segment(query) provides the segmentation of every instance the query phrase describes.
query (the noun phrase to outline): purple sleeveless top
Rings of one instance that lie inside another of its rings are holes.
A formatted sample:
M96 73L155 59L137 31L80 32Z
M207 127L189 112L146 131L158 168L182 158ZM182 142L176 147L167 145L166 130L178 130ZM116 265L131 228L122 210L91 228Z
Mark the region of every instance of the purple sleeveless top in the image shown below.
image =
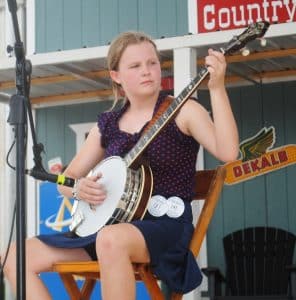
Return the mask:
M181 132L173 119L159 134L154 140L146 149L144 153L152 170L154 187L153 188L153 195L158 194L165 197L178 196L184 200L190 201L193 196L195 167L197 155L199 148L199 144L191 137ZM120 110L105 112L100 115L98 119L98 124L101 134L101 141L102 145L105 149L105 158L112 156L119 156L123 157L136 143L140 137L145 127L148 123L144 125L140 132L133 134L128 133L120 130L118 124L120 118L126 110L129 104L127 102ZM154 114L156 113L160 105L168 94L161 93L154 108Z

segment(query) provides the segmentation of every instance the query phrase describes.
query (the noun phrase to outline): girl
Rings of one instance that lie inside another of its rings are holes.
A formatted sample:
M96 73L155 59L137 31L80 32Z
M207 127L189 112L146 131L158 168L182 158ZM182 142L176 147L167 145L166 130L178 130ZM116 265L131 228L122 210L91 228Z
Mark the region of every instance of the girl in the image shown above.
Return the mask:
M124 299L128 300L135 299L135 281L131 262L151 263L155 273L168 285L171 290L182 292L189 292L201 283L201 274L194 258L187 248L193 231L191 207L190 203L193 193L193 178L198 150L200 144L221 161L235 160L238 153L238 136L235 122L224 85L226 63L222 53L210 50L205 60L210 76L208 87L210 92L213 115L213 122L206 110L194 100L188 100L176 116L145 150L145 154L153 173L153 185L152 200L157 202L161 200L169 201L173 197L178 197L178 210L170 214L166 211L160 213L150 206L143 220L106 226L97 233L86 237L80 237L73 235L61 234L34 237L27 241L27 299L36 299L36 295L43 300L50 299L49 293L37 275L51 269L52 264L58 261L99 259L101 273L102 295L104 300ZM97 126L92 128L83 147L65 170L65 175L79 180L75 188L74 196L90 204L99 205L107 198L106 189L100 180L104 174L88 177L87 175L102 159L114 155L124 156L136 143L145 127L151 119L166 96L161 91L161 71L159 57L154 41L144 34L136 32L126 32L118 36L111 44L108 55L108 65L116 100L120 94L124 94L125 102L121 109L103 113L99 116ZM9 255L5 269L5 273L13 288L16 289L15 250L14 246ZM67 197L72 197L72 189L61 185L60 192Z

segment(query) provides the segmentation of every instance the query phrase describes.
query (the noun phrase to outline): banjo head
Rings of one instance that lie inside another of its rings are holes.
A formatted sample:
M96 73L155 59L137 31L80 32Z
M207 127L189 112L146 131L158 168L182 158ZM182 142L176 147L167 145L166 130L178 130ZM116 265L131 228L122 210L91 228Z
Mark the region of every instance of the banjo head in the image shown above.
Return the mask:
M75 230L76 234L80 236L86 236L95 233L105 225L109 220L116 208L120 207L121 198L124 193L127 176L127 167L125 161L120 157L114 156L106 159L99 163L93 170L90 175L92 176L102 172L102 176L99 180L100 184L103 184L107 194L106 198L103 203L95 206L90 205L84 201L78 201L76 209L73 215L73 219L77 217L83 220Z

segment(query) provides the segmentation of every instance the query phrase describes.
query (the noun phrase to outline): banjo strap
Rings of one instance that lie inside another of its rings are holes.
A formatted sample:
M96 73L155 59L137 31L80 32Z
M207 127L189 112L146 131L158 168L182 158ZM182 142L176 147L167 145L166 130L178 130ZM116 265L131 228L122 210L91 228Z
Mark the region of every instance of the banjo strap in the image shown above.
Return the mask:
M146 126L142 132L142 136L152 127L166 110L175 98L169 95L162 101L162 102L156 112L153 117ZM134 169L140 168L138 167L141 165L149 165L149 162L147 161L144 153L143 153L129 166Z
M142 135L148 131L157 121L166 110L172 102L174 99L174 97L170 95L168 95L163 101L160 105L158 109L151 120L150 120L148 124L145 128L142 133Z

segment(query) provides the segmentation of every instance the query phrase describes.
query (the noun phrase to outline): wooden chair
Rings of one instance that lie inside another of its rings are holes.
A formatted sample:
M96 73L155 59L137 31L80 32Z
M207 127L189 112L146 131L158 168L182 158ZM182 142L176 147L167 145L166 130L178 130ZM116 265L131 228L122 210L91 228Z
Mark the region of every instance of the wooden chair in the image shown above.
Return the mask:
M209 267L202 270L209 277L209 299L211 300L266 299L296 299L292 287L292 272L296 273L296 266L292 265L296 239L295 235L287 231L278 228L268 227L249 227L229 234L223 238L223 242L226 266L226 277L222 275L218 268Z
M204 170L196 172L195 180L196 184L195 189L195 200L205 200L201 213L197 222L191 242L190 249L196 258L198 254L203 240L205 236L219 198L220 193L223 187L226 170L220 165L216 170ZM53 271L58 272L68 293L72 300L82 300L89 299L96 281L100 278L100 272L99 263L96 261L83 262L79 261L73 261L69 262L59 262L53 265ZM149 264L142 264L134 263L135 280L143 281L152 300L163 300L165 297L158 284L158 279L154 276ZM84 283L81 289L78 288L74 277L76 275L85 277ZM175 300L182 299L182 295L174 293L170 298Z

